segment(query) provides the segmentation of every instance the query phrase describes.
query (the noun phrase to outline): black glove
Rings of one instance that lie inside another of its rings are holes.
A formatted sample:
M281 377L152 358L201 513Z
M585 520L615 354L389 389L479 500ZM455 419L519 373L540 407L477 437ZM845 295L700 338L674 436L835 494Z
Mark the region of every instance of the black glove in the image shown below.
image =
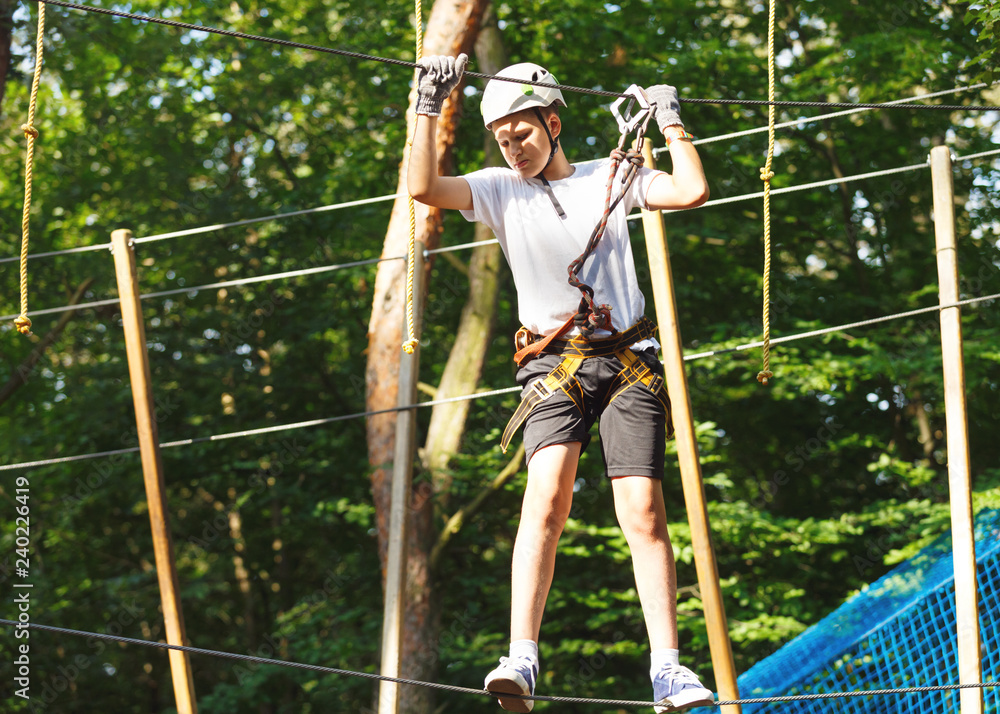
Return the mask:
M421 59L418 65L416 113L432 116L439 116L445 99L450 95L460 82L468 61L468 56L463 53L456 58L445 56L431 56Z

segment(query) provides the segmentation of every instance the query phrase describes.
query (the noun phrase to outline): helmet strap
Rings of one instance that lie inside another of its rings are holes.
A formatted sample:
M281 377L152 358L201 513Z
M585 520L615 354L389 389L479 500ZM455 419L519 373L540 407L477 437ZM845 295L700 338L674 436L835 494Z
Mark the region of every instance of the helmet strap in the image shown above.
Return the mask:
M553 206L561 219L566 219L566 214L554 193L549 182L544 176L544 172L551 163L558 150L559 145L557 137L553 137L545 119L540 109L536 107L534 111L544 130L550 142L550 153L546 164L536 177L541 180L543 187Z
M558 138L553 137L544 116L539 108L535 106L534 111L545 132L550 144L550 153L547 162L537 177L541 177L542 172L550 165L559 148Z

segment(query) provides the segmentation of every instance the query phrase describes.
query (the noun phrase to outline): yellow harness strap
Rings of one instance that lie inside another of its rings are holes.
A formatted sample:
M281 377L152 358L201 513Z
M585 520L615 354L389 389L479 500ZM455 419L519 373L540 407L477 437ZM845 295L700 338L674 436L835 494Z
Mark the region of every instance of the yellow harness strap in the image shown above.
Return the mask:
M501 442L501 448L505 454L513 436L534 408L560 391L566 394L583 415L584 409L583 389L575 375L586 356L568 355L545 377L533 383L506 426ZM629 347L614 353L624 366L618 375L605 403L605 407L628 389L637 384L643 384L660 400L665 409L667 437L671 437L673 433L670 402L663 378L652 371Z
M636 384L644 384L653 395L657 397L665 408L667 438L671 437L674 433L670 400L663 377L655 373L627 347L616 355L625 366L617 378L617 389L612 390L612 395L606 402L606 406L628 389Z
M509 421L502 436L501 445L502 451L505 453L513 436L534 408L560 391L566 394L582 414L584 405L583 390L575 375L583 361L583 358L567 356L547 376L534 382Z

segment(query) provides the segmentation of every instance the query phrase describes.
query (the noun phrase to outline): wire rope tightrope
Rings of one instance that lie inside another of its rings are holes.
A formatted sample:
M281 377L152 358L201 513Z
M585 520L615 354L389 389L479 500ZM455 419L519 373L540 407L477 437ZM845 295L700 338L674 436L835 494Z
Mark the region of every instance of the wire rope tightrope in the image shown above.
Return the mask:
M134 238L132 243L139 244L206 233L251 224L294 217L395 200L405 194L390 194L381 196L355 200L313 208L205 226ZM801 191L809 189L916 170L929 169L929 163L916 164L770 190L773 196ZM49 252L28 254L28 260L104 250L110 250L110 242ZM710 200L698 208L704 208L760 198L764 192L752 193ZM470 248L489 243L497 243L496 239L425 250L425 256ZM955 157L956 164L1000 155L1000 148L977 153ZM17 257L0 258L0 264L17 261ZM406 255L372 260L404 260ZM626 218L631 221L641 218L640 213L633 213ZM747 133L766 131L768 127L760 127ZM694 143L706 143L714 139L698 139ZM12 316L0 316L0 321L12 319ZM678 211L666 208L662 213L673 213ZM791 123L809 121L813 119L801 119ZM776 128L786 126L779 123Z
M143 294L139 297L144 300L181 294L195 293L201 290L230 287L247 284L340 270L392 260L405 260L407 256L399 255L318 267L242 279ZM771 189L771 195L788 194L820 187L912 171L929 169L929 164L923 163L775 189ZM118 303L117 298L79 304L31 311L30 315L37 316L75 310L112 305ZM134 239L135 243L203 232L229 227L234 224L220 224L171 233ZM763 191L742 195L710 200L697 209L683 209L695 210L763 197ZM495 239L425 250L425 256L471 248L489 243L496 243ZM954 158L956 163L991 157L1000 155L1000 148ZM98 249L108 249L110 244L73 249L34 256L59 255ZM371 202L393 199L403 194L393 195L349 203ZM301 211L289 214L245 220L252 222L262 221L287 215L299 215ZM14 319L17 315L0 315L0 322ZM324 207L314 210L326 210L343 207L349 204L339 204L331 207ZM636 220L641 216L637 213L628 216L627 220ZM664 213L678 212L667 208Z
M1000 85L1000 79L991 84L981 83L902 98L881 103L882 108L936 98L942 96L980 89ZM873 107L858 105L856 108L808 117L801 117L776 124L774 129L782 129L855 114L872 110ZM735 139L768 131L768 126L761 126L750 129L692 140L693 145L702 145ZM668 150L665 146L653 149L654 156L658 156Z
M21 623L0 618L0 625L20 628L25 627L36 630L77 637L94 638L129 645L133 645L248 662L258 664L300 669L326 674L354 677L433 689L472 696L493 698L497 695L484 690L441 683L391 677L375 673L363 672L270 658L132 638L104 633L97 633L33 623ZM1000 682L934 685L891 689L863 690L741 699L715 702L715 707L744 704L801 701L824 699L897 695L922 692L947 691L976 688L983 689L1000 686ZM533 695L519 697L528 700L561 703L638 708L654 707L654 702L643 701Z
M37 3L58 6L70 9L112 16L136 21L154 23L176 28L221 35L234 38L275 44L288 47L413 68L417 67L416 62L376 56L357 52L302 43L276 38L245 33L105 8L68 2L64 0L32 0ZM781 101L715 98L682 98L681 103L725 105L809 107L824 108L865 109L907 108L958 111L988 111L999 110L1000 106L984 105L947 105L880 103L820 102L812 101ZM565 85L544 85L562 90L613 98L624 97L625 93ZM496 80L543 86L544 83L467 71L464 76L487 80Z
M160 448L165 449L202 443L269 434L330 424L337 422L363 418L411 409L431 407L443 404L491 397L518 392L519 386L482 391L477 393L421 402L414 405L362 412L273 426L161 443ZM949 304L937 305L787 336L774 339L773 343L783 343L847 330L951 308L1000 299L1000 293L975 298L971 298ZM137 447L11 464L0 464L0 472L49 466L139 452ZM684 362L733 353L762 346L760 342L752 342L734 347L685 355Z
M16 329L23 335L30 335L32 323L28 315L28 277L27 268L29 240L30 215L32 196L34 156L35 141L40 134L34 124L44 51L45 5L39 3L38 12L35 64L31 86L27 122L20 127L26 138L26 148L24 194L22 218L22 234L19 269L20 313L15 320Z

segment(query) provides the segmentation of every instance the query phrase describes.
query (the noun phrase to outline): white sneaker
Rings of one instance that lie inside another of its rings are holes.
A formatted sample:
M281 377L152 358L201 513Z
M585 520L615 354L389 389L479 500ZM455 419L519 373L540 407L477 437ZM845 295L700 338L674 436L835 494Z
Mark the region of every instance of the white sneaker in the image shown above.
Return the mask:
M533 700L503 695L516 695L529 696L533 695L538 672L538 661L522 657L514 659L501 656L499 666L486 677L485 684L485 689L491 693L497 695L501 707L505 710L525 714L532 711L534 704Z
M703 686L697 676L689 669L679 665L667 664L656 676L653 681L654 693L654 710L656 714L660 714L677 709L701 706L714 706L715 701L712 692Z

